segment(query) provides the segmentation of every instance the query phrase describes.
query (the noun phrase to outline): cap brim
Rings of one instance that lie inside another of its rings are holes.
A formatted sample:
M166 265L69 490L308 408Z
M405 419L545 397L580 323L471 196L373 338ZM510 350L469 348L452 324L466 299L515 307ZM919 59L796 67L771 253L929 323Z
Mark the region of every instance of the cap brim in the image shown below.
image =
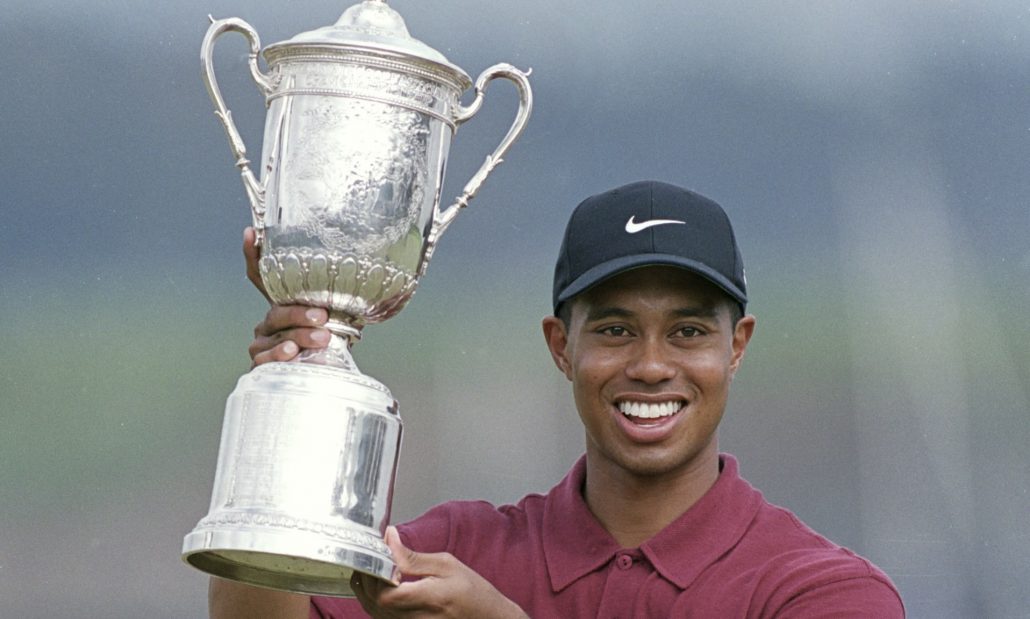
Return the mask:
M666 254L638 254L630 256L623 256L597 265L582 274L562 290L556 300L554 311L564 302L592 287L616 275L632 269L648 266L670 266L682 268L698 275L710 281L743 306L747 304L747 297L739 288L717 271L701 263L678 256Z

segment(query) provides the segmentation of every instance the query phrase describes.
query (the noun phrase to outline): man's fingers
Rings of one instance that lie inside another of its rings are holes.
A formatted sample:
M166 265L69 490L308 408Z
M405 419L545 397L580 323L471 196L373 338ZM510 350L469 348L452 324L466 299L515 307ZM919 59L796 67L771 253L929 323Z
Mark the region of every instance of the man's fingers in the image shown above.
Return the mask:
M251 358L255 367L266 363L275 362L286 362L291 360L296 357L299 352L299 347L293 340L283 342L266 350L255 351L255 343L251 347Z
M374 580L355 570L350 580L351 587L363 609L371 616L375 616L377 607L376 600L378 593L377 589L371 581Z
M273 305L266 314L265 319L255 327L255 337L270 336L290 329L303 328L309 329L322 327L326 322L328 318L326 309L299 305Z
M248 351L256 366L271 361L288 361L294 358L301 349L318 349L326 347L331 337L331 333L326 329L298 328L277 332L269 336L257 335L250 345Z
M411 617L410 611L426 610L425 604L417 599L413 599L406 589L417 583L403 583L400 587L364 573L355 572L351 579L351 587L363 609L372 617L382 618L403 616Z
M254 328L254 338L249 347L248 351L255 366L274 361L288 361L294 358L301 349L318 349L326 347L332 337L330 331L324 327L328 317L325 309L297 305L291 306L281 306L273 305L268 311L264 320Z

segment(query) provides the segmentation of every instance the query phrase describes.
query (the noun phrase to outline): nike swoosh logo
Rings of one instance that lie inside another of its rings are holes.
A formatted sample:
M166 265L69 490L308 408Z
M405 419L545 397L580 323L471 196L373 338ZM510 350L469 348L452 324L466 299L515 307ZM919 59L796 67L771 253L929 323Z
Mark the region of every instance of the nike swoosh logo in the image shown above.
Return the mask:
M625 226L626 233L634 234L644 230L655 226L671 224L685 224L686 222L677 220L661 219L656 219L639 222L635 222L635 216L631 216Z

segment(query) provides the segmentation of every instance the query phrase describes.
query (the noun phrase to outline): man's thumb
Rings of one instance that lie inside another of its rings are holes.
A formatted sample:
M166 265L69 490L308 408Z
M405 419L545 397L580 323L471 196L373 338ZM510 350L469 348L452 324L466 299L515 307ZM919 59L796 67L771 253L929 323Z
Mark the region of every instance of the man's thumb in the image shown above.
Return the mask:
M259 263L261 255L261 250L256 244L257 233L253 227L248 226L244 229L243 240L243 252L245 257L247 277L263 296L271 303L271 300L265 289L260 270Z
M413 576L421 576L425 574L420 573L420 564L424 563L421 554L405 546L402 541L397 530L394 526L389 526L386 531L385 541L390 550L394 560L398 568L402 574Z

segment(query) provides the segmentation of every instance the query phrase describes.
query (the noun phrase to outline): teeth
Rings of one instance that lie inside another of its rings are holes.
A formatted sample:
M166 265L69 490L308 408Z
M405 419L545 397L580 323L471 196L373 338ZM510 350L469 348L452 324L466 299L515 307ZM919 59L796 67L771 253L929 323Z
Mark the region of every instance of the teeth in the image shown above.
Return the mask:
M670 416L678 411L682 406L682 402L678 401L655 403L631 402L624 401L619 403L619 408L622 413L628 416L642 418L657 418Z

